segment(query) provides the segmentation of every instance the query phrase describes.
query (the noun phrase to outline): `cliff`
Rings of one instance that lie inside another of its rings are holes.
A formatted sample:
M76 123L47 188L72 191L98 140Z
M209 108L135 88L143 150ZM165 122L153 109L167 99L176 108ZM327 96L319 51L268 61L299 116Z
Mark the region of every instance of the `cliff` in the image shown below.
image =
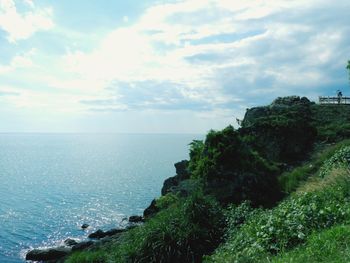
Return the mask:
M318 105L303 97L292 96L275 99L270 105L248 109L243 120L241 129L234 129L231 125L220 131L210 131L204 141L193 141L190 145L189 159L175 164L176 175L165 180L162 190L162 196L154 200L144 212L144 218L138 217L143 222L106 240L65 258L67 262L201 262L205 259L210 262L259 262L261 255L266 259L304 242L311 232L345 222L350 216L348 205L348 170L343 168L349 163L324 168L328 160L348 160L330 156L343 156L342 146L349 144L345 139L350 138L350 107L346 105ZM303 185L306 193L299 197L298 193L288 194ZM327 179L318 177L320 169L327 170ZM345 178L342 183L338 185L338 178ZM323 192L318 189L328 189ZM311 178L310 182L304 183Z

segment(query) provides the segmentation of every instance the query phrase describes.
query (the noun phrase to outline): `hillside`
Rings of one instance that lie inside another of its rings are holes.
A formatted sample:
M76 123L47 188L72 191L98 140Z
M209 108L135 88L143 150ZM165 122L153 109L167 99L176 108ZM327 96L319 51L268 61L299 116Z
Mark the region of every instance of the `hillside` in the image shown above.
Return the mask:
M248 109L240 129L234 129L231 125L220 131L210 131L207 135L205 141L193 141L190 145L189 159L175 164L177 175L166 180L162 190L162 196L151 203L144 213L144 223L126 231L121 231L106 240L97 242L88 248L79 250L66 258L66 262L203 262L300 262L305 259L315 261L322 256L322 251L309 251L320 249L318 239L333 238L334 242L339 242L339 246L330 246L329 251L339 256L348 253L341 230L348 231L350 216L350 184L348 167L350 158L349 138L350 134L349 118L350 114L350 107L343 105L318 105L304 98L294 96L277 99L267 106Z

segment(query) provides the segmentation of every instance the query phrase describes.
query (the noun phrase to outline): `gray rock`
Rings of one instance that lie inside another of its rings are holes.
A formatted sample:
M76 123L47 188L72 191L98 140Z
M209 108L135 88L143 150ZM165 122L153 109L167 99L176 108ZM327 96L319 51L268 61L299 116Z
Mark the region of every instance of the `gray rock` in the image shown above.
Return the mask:
M172 188L173 190L177 185L178 187L179 181L180 181L179 176L173 176L168 178L164 181L163 186L161 190L161 193L163 196L170 192L172 192Z
M75 245L79 243L75 240L70 238L69 238L65 240L64 243L66 246L70 246L70 247Z
M146 218L151 216L155 214L159 211L159 207L158 209L156 205L156 201L157 200L153 199L150 205L144 210L143 214L144 218Z
M142 216L138 216L134 215L135 216L130 216L129 218L129 222L132 223L137 223L144 222L144 220Z
M105 232L105 236L113 236L119 234L120 234L126 231L126 229L111 229Z
M180 180L188 179L190 176L190 174L188 170L189 161L187 160L183 160L174 164L176 170L176 174L177 174Z
M53 247L55 248L36 249L29 251L26 255L26 260L38 261L42 261L57 260L68 255L71 251L71 248L67 247Z
M104 231L100 229L92 233L88 236L88 238L97 239L98 239L102 238L106 236Z
M83 250L93 245L95 243L91 241L82 241L84 242L80 242L72 247L72 251L76 251Z
M83 229L85 229L89 227L89 225L85 223L80 227Z

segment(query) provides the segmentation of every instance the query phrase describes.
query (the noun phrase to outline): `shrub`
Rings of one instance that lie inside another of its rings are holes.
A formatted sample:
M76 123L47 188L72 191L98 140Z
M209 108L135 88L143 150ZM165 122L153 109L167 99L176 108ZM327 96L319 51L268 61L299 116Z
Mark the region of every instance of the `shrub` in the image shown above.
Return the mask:
M224 218L222 210L217 202L212 198L199 193L196 193L186 199L182 199L156 214L143 225L128 231L122 241L112 249L109 261L115 262L200 262L203 255L211 253L218 245L222 240L224 224Z
M325 161L322 167L321 167L319 175L323 178L333 169L336 168L348 168L350 163L350 146L346 146L337 151L332 157Z
M341 149L350 145L350 140L345 140L333 145L321 145L323 144L317 146L309 161L300 166L296 167L290 171L284 172L278 179L282 190L286 193L291 193L303 184L307 179L311 179L313 181L317 178L320 172L320 168L322 174L328 173L330 169L325 170L325 163L337 152ZM305 185L305 184L301 187L305 189ZM334 166L328 168L336 168ZM310 182L306 185L307 187Z
M347 222L350 218L350 205L349 201L350 195L350 184L348 180L339 182L335 185L330 186L322 191L310 192L292 196L273 209L263 211L253 217L244 224L236 231L231 231L230 236L225 244L220 247L212 257L207 258L207 262L256 262L261 259L285 250L290 249L305 241L307 237L314 231L330 227L336 224Z
M192 177L203 180L205 189L209 194L213 194L221 203L228 203L232 202L238 204L245 200L250 200L254 206L262 205L269 206L275 203L281 196L277 181L278 169L273 165L269 163L250 148L250 147L241 137L238 131L234 130L233 126L229 126L221 131L210 131L207 136L204 145L197 142L192 145L192 151L190 163L190 169L192 173Z
M350 243L350 227L347 225L341 225L339 226L335 226L329 229L318 232L313 233L307 240L305 245L299 247L289 252L283 253L273 258L268 262L283 263L289 263L322 262L327 263L334 262L350 262L350 248L348 244Z

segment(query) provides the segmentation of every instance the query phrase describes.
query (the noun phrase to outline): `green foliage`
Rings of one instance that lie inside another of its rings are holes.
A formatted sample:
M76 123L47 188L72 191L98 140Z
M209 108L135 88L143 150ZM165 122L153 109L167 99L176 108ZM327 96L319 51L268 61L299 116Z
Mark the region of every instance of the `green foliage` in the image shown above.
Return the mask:
M189 170L193 173L199 173L196 171L200 161L204 149L204 145L203 141L199 140L194 140L189 144L190 146L190 151L189 156L190 154Z
M212 198L197 193L183 201L162 211L144 225L136 229L132 237L128 239L129 246L134 247L135 251L126 256L137 262L198 262L204 254L210 253L220 243L222 234L223 216L220 207Z
M77 252L70 256L65 262L68 263L78 263L82 262L87 263L100 263L107 262L108 254L105 250L101 249L101 250L85 252L87 251L80 252Z
M311 104L306 98L292 97L278 98L271 106L254 108L246 112L243 128L240 131L241 134L259 154L271 161L281 162L285 163L292 164L304 159L312 149L313 144L316 138L316 130L311 121Z
M239 229L241 225L254 216L260 214L262 210L260 209L253 209L249 201L244 201L244 202L237 206L237 205L229 205L225 213L226 219L227 231L226 236L229 237L235 234L235 232Z
M319 126L318 129L318 136L319 140L329 142L336 142L343 139L348 138L350 137L350 124L348 123L339 123L336 119L334 123L331 123L324 126Z
M350 145L350 140L345 140L340 142L335 145L324 147L320 149L320 146L316 148L309 161L300 166L296 167L290 171L284 172L278 179L282 190L286 193L291 193L295 190L310 177L318 175L320 168L324 167L324 163L334 155L338 151L342 148ZM329 172L330 168L329 170L322 172L324 173Z
M160 209L164 209L167 208L172 205L179 201L179 197L177 195L170 193L169 193L164 196L159 197L156 201L156 207Z
M255 205L270 205L280 198L280 192L278 188L277 175L278 169L270 164L257 153L253 151L247 143L243 140L238 131L234 130L233 126L229 126L221 131L210 131L207 136L204 145L196 143L192 145L190 168L193 177L204 181L206 191L211 194L215 195L218 200L224 203L232 202L238 204L245 200L250 200Z
M350 137L350 123L349 125L350 117L350 107L347 105L314 105L311 107L312 111L312 124L317 130L317 140L323 142L337 142L345 139Z
M330 227L336 224L348 222L350 218L350 185L349 181L342 181L335 185L319 191L301 194L292 196L273 209L263 211L259 214L253 217L241 226L239 230L232 231L226 243L219 248L214 255L208 258L208 262L256 262L262 260L262 257L268 257L279 252L292 248L305 241L307 237L314 231Z
M281 187L285 193L291 193L296 190L297 187L308 178L313 175L314 172L316 167L314 165L310 164L304 164L306 165L299 166L295 168L291 171L283 173L279 178L279 182L281 186Z
M320 170L319 176L324 177L333 169L336 168L348 168L350 163L350 146L346 146L337 151L332 157L325 161Z
M299 263L312 262L337 263L350 262L350 225L340 225L339 226L335 226L329 229L314 233L307 239L306 244L295 249L289 252L283 253L271 259L269 262L282 263Z
M134 229L130 230L122 236L119 242L105 249L107 255L101 262L143 262L147 263L156 262L200 262L203 255L211 253L218 245L222 240L224 225L224 219L223 212L218 203L212 198L197 192L191 196L185 199L180 199L167 208L162 210L144 224ZM96 256L93 252L84 252L74 255L70 258L71 262L88 262L83 260Z

